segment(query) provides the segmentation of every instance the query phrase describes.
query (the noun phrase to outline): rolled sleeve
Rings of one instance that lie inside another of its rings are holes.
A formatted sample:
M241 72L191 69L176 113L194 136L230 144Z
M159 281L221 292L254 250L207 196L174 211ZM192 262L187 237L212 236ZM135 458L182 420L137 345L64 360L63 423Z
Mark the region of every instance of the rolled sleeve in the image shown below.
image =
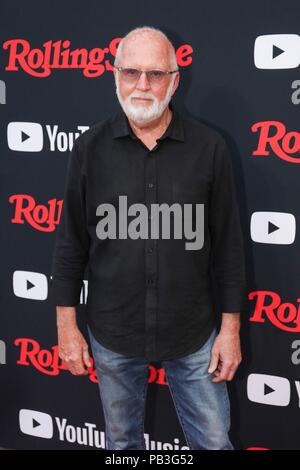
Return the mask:
M51 288L54 301L56 306L76 306L80 301L80 295L83 282L84 271L88 261L89 245L89 236L87 231L85 201L85 177L82 171L80 162L82 155L82 150L78 141L79 140L75 140L72 150L69 155L66 181L64 191L64 198L62 208L60 222L57 231L52 261L52 273Z
M232 163L229 150L225 141L222 137L216 144L214 158L214 178L210 202L209 218L209 222L211 241L211 269L217 285L219 299L222 312L231 313L239 312L243 307L245 299L246 287L244 245L234 182Z

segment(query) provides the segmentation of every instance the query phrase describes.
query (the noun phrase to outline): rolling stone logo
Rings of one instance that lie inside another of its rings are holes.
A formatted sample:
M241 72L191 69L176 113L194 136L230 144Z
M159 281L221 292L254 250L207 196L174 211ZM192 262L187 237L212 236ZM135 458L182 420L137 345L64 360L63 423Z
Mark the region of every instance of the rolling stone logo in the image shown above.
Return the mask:
M257 301L252 315L249 320L253 322L264 323L268 319L273 325L282 330L294 333L300 332L300 298L296 299L298 306L290 302L282 302L280 297L277 293L270 291L254 291L248 294L248 299Z
M278 121L261 121L252 125L251 129L253 133L259 132L259 136L257 148L252 153L253 156L270 156L270 148L275 155L284 160L291 163L300 163L300 133L296 131L287 132L285 125Z
M47 375L55 376L59 375L61 371L68 370L66 365L59 357L58 345L53 346L51 350L41 349L39 342L30 338L17 338L15 341L15 345L20 347L20 355L17 364L25 366L34 366L39 371ZM97 383L97 377L92 357L91 359L92 366L88 369L89 377L92 382Z
M109 55L116 57L117 45L123 39L118 37L111 40L108 47L101 48L95 47L89 50L83 47L73 49L70 40L47 41L39 48L33 48L27 39L9 39L3 43L3 49L8 52L8 63L5 68L6 71L12 72L16 72L21 69L26 73L34 77L43 78L50 76L53 69L82 69L84 77L93 78L103 75L107 71L111 71L115 69L109 61ZM179 46L176 52L176 58L179 66L187 66L191 64L193 48L187 44Z
M38 231L49 232L53 232L59 223L61 215L63 200L58 200L54 198L48 201L48 206L41 204L37 204L34 198L27 194L15 194L9 197L9 202L15 205L15 211L14 216L11 220L12 223L19 224L24 224L25 221Z
M59 354L58 345L54 345L51 350L45 349L41 349L39 342L31 338L16 338L14 344L20 348L19 358L17 361L17 365L28 366L32 366L41 373L52 376L58 376L61 371L68 371L66 364L60 359ZM169 385L165 379L164 368L157 368L150 364L148 365L149 371L148 382L151 383L155 382L160 385ZM91 367L88 368L88 376L91 382L98 383L97 373L94 364L93 358L91 358Z

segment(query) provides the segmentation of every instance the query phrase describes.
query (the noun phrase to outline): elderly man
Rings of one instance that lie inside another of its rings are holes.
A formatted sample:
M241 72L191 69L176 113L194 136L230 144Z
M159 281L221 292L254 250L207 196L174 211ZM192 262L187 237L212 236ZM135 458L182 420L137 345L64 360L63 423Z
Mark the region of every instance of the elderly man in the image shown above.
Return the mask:
M140 27L129 32L119 44L114 69L117 96L122 109L113 116L95 125L75 141L69 162L63 209L55 246L52 282L57 314L59 353L73 375L83 375L91 364L87 344L76 323L76 307L80 301L84 270L87 265L89 286L86 310L88 330L98 378L105 423L107 449L125 450L144 449L144 410L148 380L149 361L161 361L182 429L189 449L234 449L228 435L230 425L230 405L226 381L231 381L241 361L239 330L245 287L245 273L242 235L236 199L231 160L227 145L221 135L208 126L179 112L170 101L180 82L174 47L164 33L151 27ZM221 312L221 327L217 328L216 315L213 307L211 275L215 278ZM193 234L189 228L196 225L202 232L202 243L195 245L185 243ZM163 236L158 228L157 206L161 207Z

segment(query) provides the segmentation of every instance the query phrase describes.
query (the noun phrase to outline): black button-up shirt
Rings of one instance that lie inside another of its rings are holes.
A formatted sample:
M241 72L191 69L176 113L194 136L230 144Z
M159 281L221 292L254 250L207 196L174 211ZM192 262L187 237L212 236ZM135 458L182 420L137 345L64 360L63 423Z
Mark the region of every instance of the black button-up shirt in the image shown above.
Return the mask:
M210 127L181 113L170 103L172 118L168 127L151 150L135 135L123 110L106 120L99 122L76 139L69 160L62 212L57 234L52 267L52 290L56 306L78 306L85 269L88 268L88 292L86 309L87 321L95 337L108 349L130 356L144 356L150 361L178 358L195 351L208 339L216 320L212 299L211 274L218 288L221 312L234 313L242 309L245 292L245 271L244 250L230 154L223 137ZM127 196L127 207L136 203L143 204L148 210L147 221L151 224L151 205L179 203L183 209L185 204L193 204L192 220L195 225L195 204L203 204L204 210L203 225L204 243L200 249L187 249L184 229L182 238L172 237L172 229L168 238L152 236L148 227L148 237L133 238L128 235L122 238L117 229L115 238L100 239L96 230L98 222L106 216L97 214L97 206L108 202L115 209L117 226L120 215L130 225L138 215L132 216L119 203L120 195Z

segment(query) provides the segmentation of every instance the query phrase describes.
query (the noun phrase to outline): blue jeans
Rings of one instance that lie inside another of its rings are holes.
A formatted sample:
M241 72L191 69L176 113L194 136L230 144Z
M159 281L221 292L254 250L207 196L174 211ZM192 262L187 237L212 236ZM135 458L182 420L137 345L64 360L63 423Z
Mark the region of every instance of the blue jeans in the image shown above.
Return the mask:
M228 433L230 426L230 405L226 382L215 383L211 381L214 375L207 372L210 361L210 352L217 333L215 328L210 337L200 349L195 352L178 359L160 361L165 373L171 395L187 444L191 450L234 450L233 446L229 438ZM88 328L95 365L98 377L99 387L105 422L106 444L106 449L113 450L135 450L146 449L144 435L144 421L145 405L148 381L148 362L146 358L140 357L127 357L107 349L97 341Z

